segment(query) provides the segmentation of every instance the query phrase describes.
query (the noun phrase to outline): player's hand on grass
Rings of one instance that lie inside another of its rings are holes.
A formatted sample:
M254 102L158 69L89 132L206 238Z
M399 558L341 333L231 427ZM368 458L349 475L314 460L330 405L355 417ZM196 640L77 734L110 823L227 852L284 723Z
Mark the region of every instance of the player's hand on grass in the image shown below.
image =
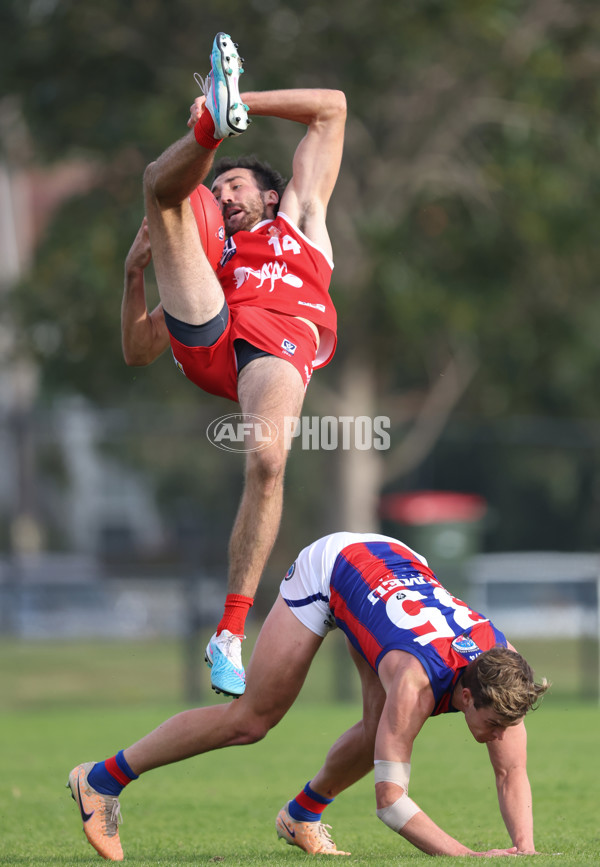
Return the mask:
M512 847L507 849L492 849L485 852L477 852L471 853L477 857L489 857L512 856L517 856L519 853L516 847Z

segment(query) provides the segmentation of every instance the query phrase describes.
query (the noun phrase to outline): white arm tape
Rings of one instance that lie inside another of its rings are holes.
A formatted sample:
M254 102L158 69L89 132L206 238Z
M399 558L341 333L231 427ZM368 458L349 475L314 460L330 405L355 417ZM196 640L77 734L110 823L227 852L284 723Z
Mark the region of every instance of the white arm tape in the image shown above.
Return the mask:
M408 785L410 776L411 766L411 762L395 762L380 760L375 760L374 765L374 775L375 783L380 782L388 781L396 784L404 789L406 794L408 791Z
M378 818L394 831L398 833L415 814L421 811L417 804L409 798L407 794L403 794L395 803L383 809L377 809L376 812Z

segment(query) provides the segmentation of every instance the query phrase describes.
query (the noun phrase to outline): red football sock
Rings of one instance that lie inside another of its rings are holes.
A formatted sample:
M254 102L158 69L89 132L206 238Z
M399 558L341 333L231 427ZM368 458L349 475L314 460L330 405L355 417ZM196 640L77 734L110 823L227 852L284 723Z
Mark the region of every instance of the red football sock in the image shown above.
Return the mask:
M200 116L194 127L194 133L197 143L208 150L216 149L221 144L222 140L214 137L215 128L213 119L209 111L205 109Z
M237 594L227 594L225 604L225 608L223 616L217 628L216 633L218 635L225 629L229 630L233 635L244 636L245 621L250 608L253 604L253 598Z

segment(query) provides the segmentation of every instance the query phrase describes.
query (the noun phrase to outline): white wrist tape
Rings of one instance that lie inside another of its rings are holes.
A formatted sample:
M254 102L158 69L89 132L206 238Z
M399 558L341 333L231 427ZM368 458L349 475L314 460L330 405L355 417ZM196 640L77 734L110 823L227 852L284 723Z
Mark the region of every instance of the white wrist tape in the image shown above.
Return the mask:
M374 775L375 783L387 781L394 783L404 789L406 794L408 791L408 785L410 776L411 766L411 762L395 762L380 760L375 760L374 765Z
M378 818L394 831L398 833L415 814L421 811L417 804L409 798L407 794L403 794L395 803L383 809L377 809L376 812Z

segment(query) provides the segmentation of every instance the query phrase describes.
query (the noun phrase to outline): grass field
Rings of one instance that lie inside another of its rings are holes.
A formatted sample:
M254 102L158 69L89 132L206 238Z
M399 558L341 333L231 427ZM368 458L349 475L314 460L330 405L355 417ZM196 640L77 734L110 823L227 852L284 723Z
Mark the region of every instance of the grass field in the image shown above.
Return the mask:
M180 648L174 642L149 642L130 644L0 643L0 647L2 770L0 777L0 863L10 865L80 865L101 863L82 835L77 810L64 786L70 767L82 761L103 758L130 743L182 707ZM327 697L331 689L334 662L324 650L298 702L281 724L261 744L217 752L152 772L130 786L121 800L126 823L120 829L127 863L138 865L287 865L315 863L313 858L277 840L273 827L277 810L316 772L330 743L361 714L357 702L333 704ZM558 685L528 722L530 774L533 787L538 850L548 854L525 859L536 864L600 864L598 735L600 712L595 704L582 702L573 695L573 682L552 663L548 673ZM419 736L413 757L411 795L439 824L467 845L480 849L509 845L500 816L486 749L472 741L460 715L432 719ZM338 798L325 814L338 846L354 853L344 863L374 867L431 861L381 824L374 815L372 781L369 777ZM537 648L543 660L553 658Z

